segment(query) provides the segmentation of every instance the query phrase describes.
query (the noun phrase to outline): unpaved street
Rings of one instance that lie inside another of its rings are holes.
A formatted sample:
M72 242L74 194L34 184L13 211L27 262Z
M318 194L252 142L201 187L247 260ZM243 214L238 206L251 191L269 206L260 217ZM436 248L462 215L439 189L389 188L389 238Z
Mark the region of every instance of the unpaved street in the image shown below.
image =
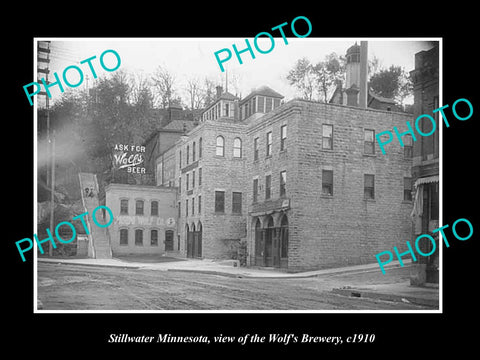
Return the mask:
M266 279L236 278L196 273L71 265L38 262L38 297L43 305L43 310L336 310L390 310L403 309L422 310L426 307L409 304L343 296L332 293L331 288L349 285L388 282L403 280L408 277L408 269L399 269L392 271L390 277L374 273L347 275L339 275L321 278L285 279Z

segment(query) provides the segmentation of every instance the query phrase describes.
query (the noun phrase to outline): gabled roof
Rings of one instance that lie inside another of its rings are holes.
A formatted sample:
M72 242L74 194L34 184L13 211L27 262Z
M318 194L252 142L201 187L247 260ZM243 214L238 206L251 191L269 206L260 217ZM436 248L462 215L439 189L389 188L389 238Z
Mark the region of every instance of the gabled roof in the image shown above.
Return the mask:
M232 101L240 99L236 96L228 92L223 92L218 99L230 100Z
M243 99L239 103L243 103L248 100L254 96L260 95L261 96L265 96L279 98L284 98L284 96L267 86L261 86L253 91Z

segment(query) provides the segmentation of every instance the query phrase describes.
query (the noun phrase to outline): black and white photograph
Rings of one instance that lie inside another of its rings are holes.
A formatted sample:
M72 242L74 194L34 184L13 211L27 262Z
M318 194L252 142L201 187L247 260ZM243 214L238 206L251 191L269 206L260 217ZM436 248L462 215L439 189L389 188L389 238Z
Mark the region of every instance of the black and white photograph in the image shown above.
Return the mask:
M402 39L275 37L264 35L254 39L41 39L37 40L38 75L47 82L45 95L37 94L37 237L42 241L36 252L36 311L139 311L251 311L439 311L441 295L438 233L440 213L439 138L440 70L442 43L440 38Z
M459 3L426 5L402 3L370 3L266 4L264 12L242 3L221 5L109 4L105 12L100 4L70 4L59 9L49 3L14 12L15 21L5 22L4 87L6 102L3 151L4 159L4 274L5 344L21 357L31 347L34 356L54 359L69 356L147 357L225 355L250 357L302 355L319 358L382 357L397 354L416 358L451 353L462 355L474 350L476 331L467 325L475 315L478 233L476 154L478 103L474 7Z

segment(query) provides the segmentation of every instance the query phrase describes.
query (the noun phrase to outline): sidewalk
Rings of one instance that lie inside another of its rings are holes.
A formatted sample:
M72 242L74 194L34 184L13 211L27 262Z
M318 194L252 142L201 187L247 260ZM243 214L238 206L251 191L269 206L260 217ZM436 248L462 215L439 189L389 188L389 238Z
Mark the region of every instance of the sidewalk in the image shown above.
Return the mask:
M63 264L72 264L87 266L96 266L164 271L187 272L208 274L238 278L263 279L290 279L311 278L315 277L329 279L333 276L350 275L369 276L369 272L375 276L380 270L377 263L294 273L289 273L271 268L249 268L234 266L235 261L216 261L205 259L179 259L165 258L165 260L151 261L131 261L127 258L97 259L56 259L38 257L38 261L43 262ZM343 296L368 298L389 301L412 303L439 309L439 287L412 287L408 282L401 282L341 287L333 287L332 292ZM393 261L385 267L386 271L400 267L398 261ZM409 266L412 261L404 261L405 265Z
M206 259L177 259L167 258L166 261L160 260L158 262L146 261L131 261L126 258L98 259L87 258L81 259L51 258L38 257L38 262L43 262L72 264L88 266L118 267L122 268L143 269L165 271L172 271L193 272L220 275L241 278L275 278L279 279L294 278L303 278L314 277L331 274L363 272L370 271L380 271L377 263L336 268L291 273L273 268L250 268L235 266L236 261L217 261ZM393 261L384 268L395 268L399 267L399 263ZM408 260L403 262L409 264Z

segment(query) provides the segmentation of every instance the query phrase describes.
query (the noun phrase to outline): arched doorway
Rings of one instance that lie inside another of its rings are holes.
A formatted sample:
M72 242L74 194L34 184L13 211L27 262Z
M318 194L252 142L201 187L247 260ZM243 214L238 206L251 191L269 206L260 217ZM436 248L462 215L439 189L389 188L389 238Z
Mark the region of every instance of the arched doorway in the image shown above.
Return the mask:
M193 235L190 231L188 224L186 224L185 227L185 236L186 242L187 258L192 258L193 256L193 239L192 235Z
M275 266L274 262L274 258L279 256L275 256L276 241L274 223L272 216L268 216L266 220L265 238L265 249L264 254L265 262L265 266Z
M196 236L195 243L195 249L194 256L198 258L201 258L202 256L202 230L203 232L202 226L202 222L201 224L200 220L197 226Z
M264 230L262 229L260 220L257 218L255 222L254 228L255 250L255 264L259 266L265 266L264 255L265 248L264 235Z
M280 267L288 267L288 242L289 238L288 223L288 219L286 214L284 214L281 220L280 225L280 233L279 237L280 245L279 243L280 257Z

